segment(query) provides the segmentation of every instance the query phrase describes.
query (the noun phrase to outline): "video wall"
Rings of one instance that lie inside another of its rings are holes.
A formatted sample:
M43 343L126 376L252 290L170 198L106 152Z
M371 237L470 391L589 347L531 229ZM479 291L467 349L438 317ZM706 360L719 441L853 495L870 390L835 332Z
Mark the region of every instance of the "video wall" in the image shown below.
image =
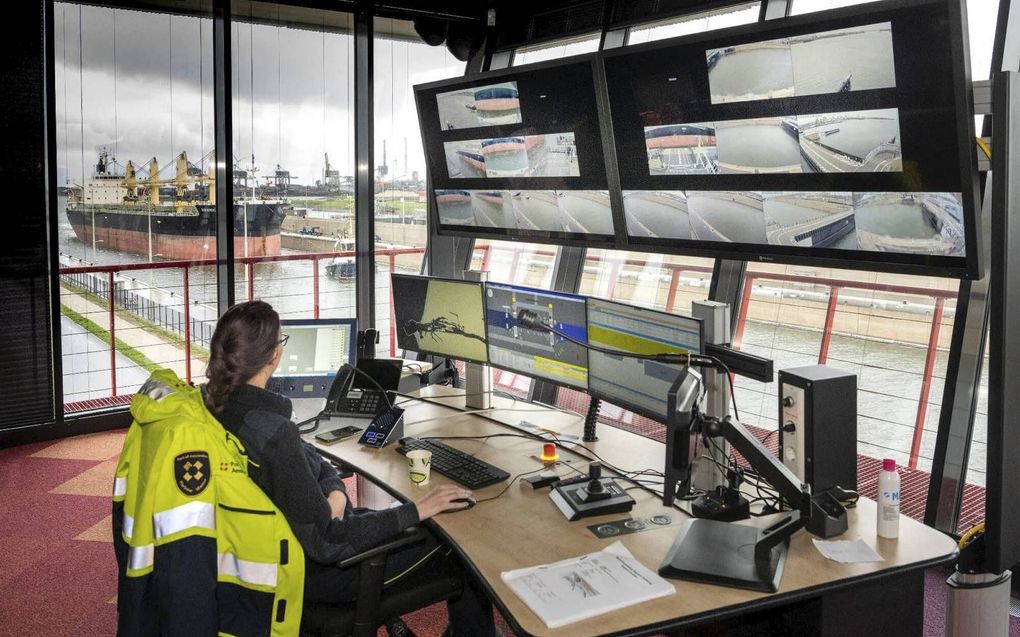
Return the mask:
M432 172L438 232L565 243L571 239L623 249L969 277L977 276L977 177L960 0L931 0L911 2L880 2L602 52L590 61L516 68L512 71L417 87L419 112Z
M416 87L416 97L437 215L432 221L443 232L502 238L511 236L546 242L613 245L616 239L595 91L594 55L571 63L497 73Z

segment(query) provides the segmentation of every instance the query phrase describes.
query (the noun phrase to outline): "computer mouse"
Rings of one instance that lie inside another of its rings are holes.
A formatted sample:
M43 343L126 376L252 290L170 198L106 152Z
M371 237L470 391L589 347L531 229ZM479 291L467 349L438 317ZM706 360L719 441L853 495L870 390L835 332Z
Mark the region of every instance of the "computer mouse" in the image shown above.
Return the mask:
M466 510L472 508L476 505L476 501L471 498L467 497L465 498L457 498L450 501L458 504L466 503L467 506L461 509L452 509L448 511L455 511Z

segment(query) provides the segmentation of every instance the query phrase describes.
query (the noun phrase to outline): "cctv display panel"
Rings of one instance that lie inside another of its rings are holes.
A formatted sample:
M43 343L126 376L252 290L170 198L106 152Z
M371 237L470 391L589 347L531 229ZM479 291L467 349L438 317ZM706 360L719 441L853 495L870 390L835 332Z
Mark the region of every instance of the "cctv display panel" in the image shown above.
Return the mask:
M340 368L347 363L353 364L356 359L357 328L355 319L323 319L291 320L281 320L281 331L287 338L280 361L266 388L292 398L317 398L326 396Z
M518 238L528 241L610 246L615 242L615 228L606 171L596 87L594 55L573 57L570 62L544 63L414 87L430 179L433 216L431 220L440 234L486 237L495 239Z
M488 363L485 331L486 319L481 282L449 280L409 275L393 274L391 278L397 348L479 363Z
M961 7L957 0L871 3L604 52L605 76L629 249L770 261L818 263L844 267L968 277L978 277L976 206L977 197L976 162Z
M485 283L485 296L489 363L495 367L549 381L576 389L587 390L588 354L585 348L550 332L522 327L517 322L517 314L524 309L535 312L541 321L581 342L587 341L585 298L581 296L495 283Z
M678 315L595 298L587 298L587 329L589 345L638 354L702 353L703 334L701 319ZM590 351L588 361L588 382L591 395L664 423L667 417L667 393L683 369L682 365L675 365Z

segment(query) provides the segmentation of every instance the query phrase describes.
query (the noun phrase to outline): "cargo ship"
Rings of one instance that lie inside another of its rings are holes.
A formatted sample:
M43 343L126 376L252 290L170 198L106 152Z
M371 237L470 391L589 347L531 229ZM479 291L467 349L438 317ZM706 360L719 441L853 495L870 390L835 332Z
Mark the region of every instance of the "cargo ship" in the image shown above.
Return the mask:
M135 165L128 161L122 174L115 173L109 150L101 149L93 176L82 184L68 189L67 216L78 240L94 246L166 260L197 260L216 257L216 232L215 177L189 163L185 152L177 156L175 177L159 179L159 166L155 157L148 163L148 177L137 177ZM233 223L235 256L271 256L280 254L281 244L280 230L283 219L291 205L281 200L263 200L235 193Z

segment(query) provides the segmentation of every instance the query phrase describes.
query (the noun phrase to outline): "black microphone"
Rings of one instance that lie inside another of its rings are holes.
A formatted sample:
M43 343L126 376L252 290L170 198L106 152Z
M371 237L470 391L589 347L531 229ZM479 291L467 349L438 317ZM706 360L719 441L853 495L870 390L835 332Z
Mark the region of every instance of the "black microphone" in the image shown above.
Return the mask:
M718 367L718 362L714 357L689 353L684 354L676 353L641 354L619 350L605 348L580 341L558 329L546 324L536 312L526 309L520 309L516 318L516 324L524 328L553 333L568 341L590 350L613 356L655 361L670 364L688 365L695 367Z

